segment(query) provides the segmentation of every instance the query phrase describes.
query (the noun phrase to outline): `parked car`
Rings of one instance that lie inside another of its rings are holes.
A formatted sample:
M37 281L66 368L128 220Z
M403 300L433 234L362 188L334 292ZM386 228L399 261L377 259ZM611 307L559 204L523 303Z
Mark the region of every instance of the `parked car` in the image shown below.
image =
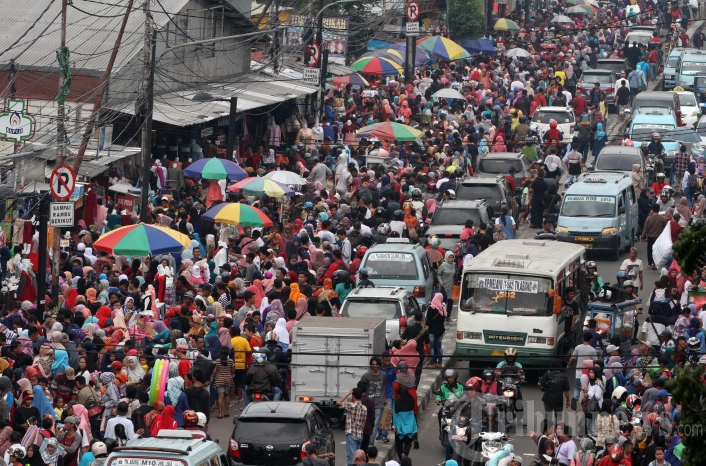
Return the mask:
M626 61L623 59L598 59L596 62L596 67L597 69L613 71L617 76L620 76L620 73L627 70L626 65Z
M690 130L697 121L699 117L700 109L695 93L691 91L681 91L675 93L679 96L682 123Z
M407 322L415 312L421 310L412 292L403 287L377 286L373 288L357 288L350 292L342 305L341 312L342 317L378 317L386 319L386 337L388 346L391 346L393 341L399 338L402 332L406 327Z
M515 194L521 194L522 184L528 177L528 162L522 153L496 152L498 153L487 153L480 157L476 167L475 174L478 176L491 176L504 175L508 174L511 167L515 169L515 173L514 177L517 185L517 189Z
M306 456L304 449L306 445L311 443L317 446L317 454L335 453L335 443L331 426L331 421L326 419L321 411L315 404L299 402L261 402L248 404L239 416L234 419L234 429L229 443L228 454L231 466L250 465L270 465L274 466L291 465L299 465ZM334 466L334 459L329 459L329 465Z
M456 192L456 200L485 200L492 209L493 216L499 216L503 208L508 208L508 213L518 220L519 216L519 210L517 200L513 191L504 175L498 175L494 177L474 177L468 178L459 183Z
M492 210L485 200L466 201L462 200L451 200L449 201L444 201L437 206L431 221L431 226L448 225L458 225L463 226L468 219L473 220L475 226L479 225L482 223L488 224L493 220Z

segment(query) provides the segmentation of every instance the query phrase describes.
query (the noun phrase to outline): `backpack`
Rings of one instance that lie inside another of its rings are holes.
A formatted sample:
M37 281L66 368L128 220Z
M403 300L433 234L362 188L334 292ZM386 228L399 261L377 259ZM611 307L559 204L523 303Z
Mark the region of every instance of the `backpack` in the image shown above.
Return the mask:
M577 466L593 466L595 459L594 454L590 452L583 453L579 451L575 453L573 459L572 457L572 462Z
M698 178L696 174L689 174L687 178L687 183L686 181L687 187L696 187L698 184Z

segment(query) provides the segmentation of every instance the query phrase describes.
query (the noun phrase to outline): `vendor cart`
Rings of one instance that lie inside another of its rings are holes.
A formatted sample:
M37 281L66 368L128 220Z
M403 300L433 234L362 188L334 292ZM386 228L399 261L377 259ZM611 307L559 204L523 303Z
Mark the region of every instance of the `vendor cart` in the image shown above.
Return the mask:
M637 324L637 315L641 308L641 299L626 300L628 301L616 302L597 301L589 303L589 311L588 318L596 320L597 326L597 332L601 335L604 346L611 344L611 340L613 336L618 336L620 340L619 348L620 354L629 354L631 349L632 340L634 335L634 329Z

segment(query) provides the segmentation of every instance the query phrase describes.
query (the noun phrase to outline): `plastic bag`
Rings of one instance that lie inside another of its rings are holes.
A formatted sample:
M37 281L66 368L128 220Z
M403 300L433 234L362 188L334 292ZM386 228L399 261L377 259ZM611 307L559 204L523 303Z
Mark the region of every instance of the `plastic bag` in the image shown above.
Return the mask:
M672 256L672 249L671 230L668 222L663 231L654 243L652 251L652 255L654 262L658 269L663 267Z

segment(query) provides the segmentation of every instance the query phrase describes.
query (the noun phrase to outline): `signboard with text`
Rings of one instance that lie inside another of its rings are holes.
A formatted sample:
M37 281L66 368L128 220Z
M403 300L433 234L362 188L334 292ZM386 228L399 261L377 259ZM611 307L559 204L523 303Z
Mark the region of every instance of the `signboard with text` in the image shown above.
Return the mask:
M329 51L329 61L337 63L345 63L347 55L349 20L347 17L329 17L323 19L323 29L322 33L323 43L318 45L325 48ZM311 27L311 18L303 15L290 15L289 19L285 25L286 29L284 36L284 46L295 46L303 44L302 38L306 28Z
M50 202L50 227L74 227L74 218L75 208L73 202Z
M125 210L130 211L134 210L135 197L130 195L117 195L117 205L121 210Z

